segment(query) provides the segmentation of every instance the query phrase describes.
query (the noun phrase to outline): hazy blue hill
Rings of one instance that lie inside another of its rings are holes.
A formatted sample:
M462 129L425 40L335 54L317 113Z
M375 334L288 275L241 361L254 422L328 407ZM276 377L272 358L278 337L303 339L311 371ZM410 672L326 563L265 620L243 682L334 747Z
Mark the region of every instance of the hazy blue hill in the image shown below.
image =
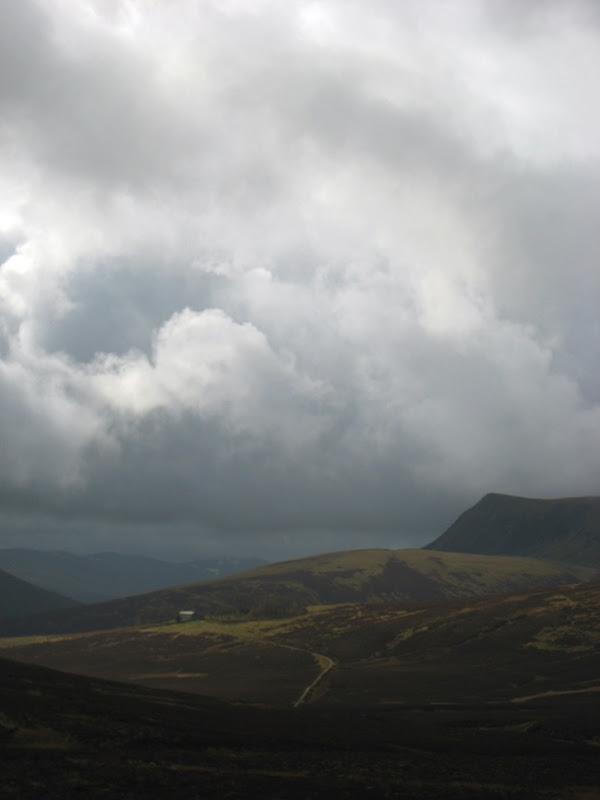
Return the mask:
M13 618L41 612L72 608L80 605L76 601L52 591L48 591L0 570L0 617Z
M430 550L497 555L527 556L600 567L600 497L578 497L546 500L520 497L492 493L484 496L476 505L464 512L448 530L425 548Z
M0 567L18 577L50 590L63 592L84 603L94 603L121 597L149 592L168 587L222 577L266 563L260 559L228 557L199 559L191 562L174 563L141 555L131 555L108 552L89 555L77 555L63 551L39 551L22 548L0 549Z

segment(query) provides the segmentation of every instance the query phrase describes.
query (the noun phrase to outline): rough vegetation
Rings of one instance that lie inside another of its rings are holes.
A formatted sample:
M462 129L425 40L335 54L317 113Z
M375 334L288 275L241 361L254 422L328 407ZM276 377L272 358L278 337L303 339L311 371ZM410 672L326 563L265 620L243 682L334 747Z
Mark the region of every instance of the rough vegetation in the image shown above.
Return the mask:
M65 612L42 614L17 621L0 623L0 633L5 636L98 630L134 625L160 623L173 619L180 609L193 609L201 615L228 617L245 616L249 618L292 614L307 605L386 600L403 603L482 594L498 593L586 580L596 573L584 567L565 567L534 559L429 552L421 550L360 550L322 555L258 568L227 578L179 587L84 607Z
M598 695L556 695L519 703L436 704L417 702L368 709L303 706L293 709L270 709L256 706L228 705L202 697L100 681L0 659L0 761L2 769L1 798L60 800L110 798L125 800L182 797L220 798L267 797L298 800L308 798L404 798L475 800L587 800L597 799L600 780Z
M549 693L600 693L600 582L595 582L512 595L460 599L403 607L393 602L315 607L296 618L229 622L208 620L74 635L0 640L10 657L92 676L127 680L151 686L196 692L230 700L240 700L290 706L322 669L325 658L336 664L309 696L309 702L330 705L381 705L414 702L461 702L516 701L529 696L543 696Z

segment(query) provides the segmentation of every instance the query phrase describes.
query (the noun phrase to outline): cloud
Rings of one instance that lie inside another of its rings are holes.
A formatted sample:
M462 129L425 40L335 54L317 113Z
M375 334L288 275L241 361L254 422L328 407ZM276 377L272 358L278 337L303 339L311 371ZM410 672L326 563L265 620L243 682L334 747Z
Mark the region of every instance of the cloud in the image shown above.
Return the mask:
M467 504L490 490L545 496L598 492L600 426L598 361L598 152L600 109L591 78L597 71L599 26L591 4L531 4L521 8L472 1L460 6L376 3L368 15L362 3L270 3L182 3L176 11L168 4L22 2L6 5L1 39L0 316L0 495L6 514L35 514L54 532L56 519L85 518L91 531L123 525L143 539L152 525L198 531L198 541L277 542L290 535L290 552L336 542L395 542L433 538Z

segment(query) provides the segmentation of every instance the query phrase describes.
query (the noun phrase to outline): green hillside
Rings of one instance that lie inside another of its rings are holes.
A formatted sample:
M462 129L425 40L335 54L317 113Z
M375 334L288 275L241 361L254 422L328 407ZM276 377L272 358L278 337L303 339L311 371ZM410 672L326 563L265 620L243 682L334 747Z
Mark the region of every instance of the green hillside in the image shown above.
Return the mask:
M448 530L425 548L441 551L498 555L529 556L596 567L600 568L600 497L580 497L545 500L519 497L499 494L487 494L476 505L464 512Z
M62 612L36 616L0 625L1 635L18 635L89 631L143 624L153 624L172 620L180 609L194 609L199 615L225 618L263 618L288 616L309 605L388 600L403 603L425 602L455 597L499 593L587 580L596 573L583 567L563 567L533 559L432 552L421 550L359 550L320 555L258 568L223 579L182 586Z
M289 707L300 704L321 704L339 706L402 704L415 702L462 703L522 702L524 698L540 699L553 695L594 695L600 691L599 659L600 639L600 581L506 595L454 599L405 608L396 603L357 603L313 607L293 618L226 622L207 620L86 633L0 640L4 653L18 659L71 672L212 696L222 699Z

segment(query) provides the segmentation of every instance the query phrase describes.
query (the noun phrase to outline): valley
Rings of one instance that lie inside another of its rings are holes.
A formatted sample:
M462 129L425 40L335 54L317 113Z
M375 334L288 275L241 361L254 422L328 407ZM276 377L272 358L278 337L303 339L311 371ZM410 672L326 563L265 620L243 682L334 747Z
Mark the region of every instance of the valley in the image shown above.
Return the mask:
M89 605L0 620L0 753L4 777L0 798L157 797L173 795L233 798L258 794L280 798L381 797L535 800L598 800L600 794L600 582L595 561L585 566L523 557L426 550L347 550L258 567L237 575ZM194 610L195 620L176 622L180 609Z

